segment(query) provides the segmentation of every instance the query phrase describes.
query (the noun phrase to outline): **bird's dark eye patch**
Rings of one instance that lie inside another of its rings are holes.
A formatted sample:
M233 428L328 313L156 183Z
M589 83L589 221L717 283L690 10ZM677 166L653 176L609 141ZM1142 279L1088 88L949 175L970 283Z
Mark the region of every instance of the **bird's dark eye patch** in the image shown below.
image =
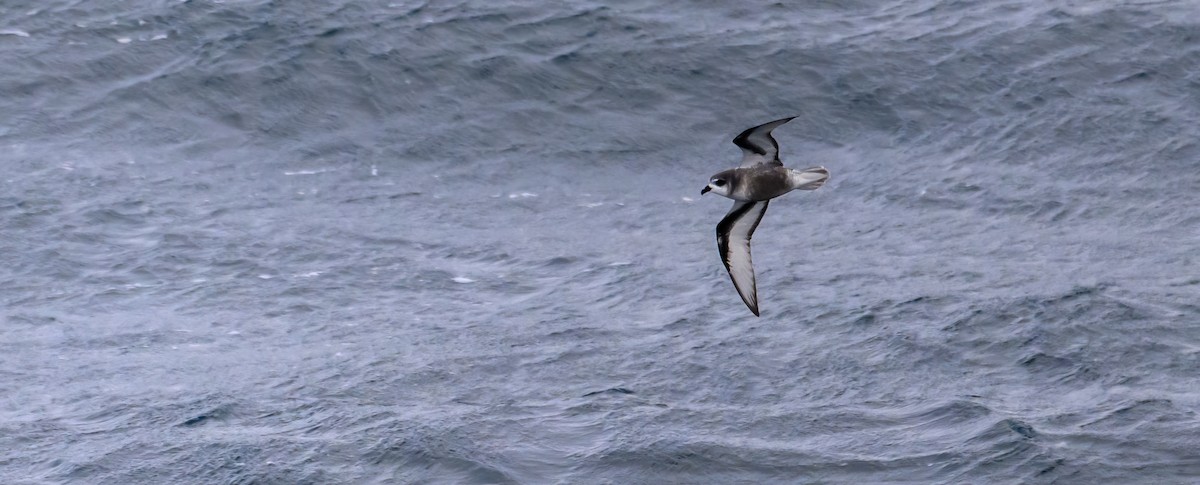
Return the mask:
M722 179L715 179L713 182L714 185L720 187L725 185L726 181Z

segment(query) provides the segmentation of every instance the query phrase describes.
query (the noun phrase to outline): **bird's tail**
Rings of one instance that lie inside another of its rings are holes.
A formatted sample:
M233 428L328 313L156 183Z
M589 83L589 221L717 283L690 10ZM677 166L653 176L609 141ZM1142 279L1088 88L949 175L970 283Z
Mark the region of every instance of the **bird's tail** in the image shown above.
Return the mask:
M828 170L823 167L814 167L801 170L790 169L789 172L790 181L794 189L799 190L814 190L821 187L828 180L830 175Z

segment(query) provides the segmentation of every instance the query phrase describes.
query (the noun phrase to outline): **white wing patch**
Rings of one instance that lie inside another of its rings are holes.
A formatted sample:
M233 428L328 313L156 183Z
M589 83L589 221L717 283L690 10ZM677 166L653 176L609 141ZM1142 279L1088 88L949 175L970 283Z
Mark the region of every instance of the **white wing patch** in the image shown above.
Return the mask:
M771 134L773 129L794 119L796 117L787 117L747 129L737 136L732 142L744 151L741 166L746 167L764 163L783 165L778 156L779 150L778 144Z
M718 249L723 262L739 294L747 306L755 315L759 316L755 276L751 259L750 242L752 235L768 207L769 201L736 201L731 209L717 226Z

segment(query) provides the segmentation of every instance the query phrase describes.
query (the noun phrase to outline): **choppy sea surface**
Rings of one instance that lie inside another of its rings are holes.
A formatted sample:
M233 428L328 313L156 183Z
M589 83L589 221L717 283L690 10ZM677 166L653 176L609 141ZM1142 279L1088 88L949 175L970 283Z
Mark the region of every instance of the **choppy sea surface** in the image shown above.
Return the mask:
M434 484L889 483L1198 483L1200 467L1200 6L1189 0L864 0L747 4L709 1L547 2L10 0L0 10L0 483ZM819 191L792 193L773 202L753 241L763 317L755 318L741 303L716 255L714 228L731 203L699 192L711 174L738 163L731 138L746 127L792 114L799 117L776 131L785 164L829 167L833 180Z

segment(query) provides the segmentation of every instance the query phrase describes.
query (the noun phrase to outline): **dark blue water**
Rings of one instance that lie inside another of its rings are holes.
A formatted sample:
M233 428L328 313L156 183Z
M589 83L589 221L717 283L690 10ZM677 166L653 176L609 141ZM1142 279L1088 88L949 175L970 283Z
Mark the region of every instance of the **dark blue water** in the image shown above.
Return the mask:
M525 4L518 2L14 1L0 10L0 483L945 483L1194 483L1200 479L1200 280L1197 257L1200 234L1200 11L1192 1L862 1L732 6L726 2ZM738 163L732 137L746 127L792 114L800 117L775 131L788 166L825 165L834 176L824 188L776 199L754 237L761 319L743 306L717 257L713 229L730 202L697 193L711 174Z

